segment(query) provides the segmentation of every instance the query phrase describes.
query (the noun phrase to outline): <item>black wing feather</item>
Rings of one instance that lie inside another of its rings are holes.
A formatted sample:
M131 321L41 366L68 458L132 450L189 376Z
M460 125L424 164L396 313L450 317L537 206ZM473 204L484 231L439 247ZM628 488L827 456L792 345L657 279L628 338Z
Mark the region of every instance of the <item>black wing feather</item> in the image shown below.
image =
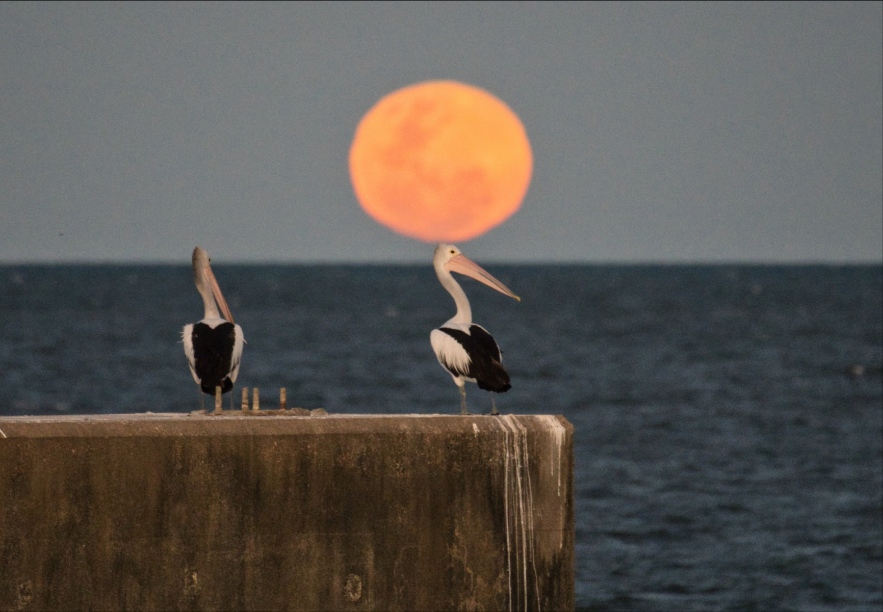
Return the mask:
M209 326L200 322L193 325L192 340L195 363L194 368L200 380L200 387L203 392L210 395L214 395L216 386L220 386L223 394L232 389L233 384L229 376L232 370L231 362L235 339L235 327L232 323L224 322L213 329Z
M501 364L501 351L491 335L478 325L471 325L469 334L460 330L443 327L439 329L446 333L456 340L465 349L471 360L467 372L457 371L448 366L455 373L466 376L475 380L479 388L490 391L499 392L508 391L511 387L509 375Z

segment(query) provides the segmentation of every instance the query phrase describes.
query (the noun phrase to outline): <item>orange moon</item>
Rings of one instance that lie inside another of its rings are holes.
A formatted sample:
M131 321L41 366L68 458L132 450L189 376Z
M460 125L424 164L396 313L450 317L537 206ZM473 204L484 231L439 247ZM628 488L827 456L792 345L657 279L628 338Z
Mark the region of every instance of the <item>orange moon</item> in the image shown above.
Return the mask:
M428 242L452 242L472 239L501 224L518 210L527 191L532 173L532 153L525 129L518 117L505 103L483 89L453 81L428 81L402 88L383 97L364 115L356 129L349 156L349 170L355 194L365 212L381 224L403 235Z

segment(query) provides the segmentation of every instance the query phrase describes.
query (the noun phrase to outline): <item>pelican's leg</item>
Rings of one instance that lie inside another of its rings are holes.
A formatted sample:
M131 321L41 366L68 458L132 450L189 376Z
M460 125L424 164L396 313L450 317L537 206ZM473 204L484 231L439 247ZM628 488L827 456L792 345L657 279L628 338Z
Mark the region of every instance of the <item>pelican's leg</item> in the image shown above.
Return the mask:
M200 387L197 387L197 391L200 399L200 410L204 412L205 412L204 399L205 396Z
M494 416L500 415L495 405L495 401L493 393L491 393L492 405L492 410L490 414Z
M467 408L466 399L465 385L459 386L461 398L461 415L468 415L469 413Z

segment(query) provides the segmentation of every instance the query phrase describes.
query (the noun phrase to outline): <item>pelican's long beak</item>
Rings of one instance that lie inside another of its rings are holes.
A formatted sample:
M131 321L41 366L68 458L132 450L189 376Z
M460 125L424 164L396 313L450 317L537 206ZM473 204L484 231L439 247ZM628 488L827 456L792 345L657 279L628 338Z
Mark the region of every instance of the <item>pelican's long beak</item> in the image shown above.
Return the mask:
M470 277L508 296L520 301L520 297L514 294L511 290L485 270L461 253L449 259L444 268L450 272L456 272Z
M207 264L205 268L206 277L211 287L212 292L224 318L231 323L235 323L232 314L226 301L221 291L210 265Z

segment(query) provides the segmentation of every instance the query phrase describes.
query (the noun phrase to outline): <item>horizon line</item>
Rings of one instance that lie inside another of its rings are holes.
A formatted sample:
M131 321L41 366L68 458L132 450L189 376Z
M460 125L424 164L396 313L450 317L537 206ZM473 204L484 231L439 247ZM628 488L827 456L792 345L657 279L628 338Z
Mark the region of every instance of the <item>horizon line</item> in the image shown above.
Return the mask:
M483 258L483 262L489 265L542 266L560 265L565 266L766 266L825 266L836 267L859 266L883 266L883 259L808 259L804 260L790 259L723 259L693 260L680 259L662 260L639 259L629 260L578 260L572 259L550 260L503 260L491 258ZM372 266L422 266L431 264L429 258L425 261L417 259L401 260L364 260L360 261L347 259L283 260L268 259L266 260L233 260L212 262L216 266ZM181 266L188 267L192 265L190 261L178 261L155 259L136 260L116 259L90 259L50 260L22 260L0 261L0 268L18 266Z

